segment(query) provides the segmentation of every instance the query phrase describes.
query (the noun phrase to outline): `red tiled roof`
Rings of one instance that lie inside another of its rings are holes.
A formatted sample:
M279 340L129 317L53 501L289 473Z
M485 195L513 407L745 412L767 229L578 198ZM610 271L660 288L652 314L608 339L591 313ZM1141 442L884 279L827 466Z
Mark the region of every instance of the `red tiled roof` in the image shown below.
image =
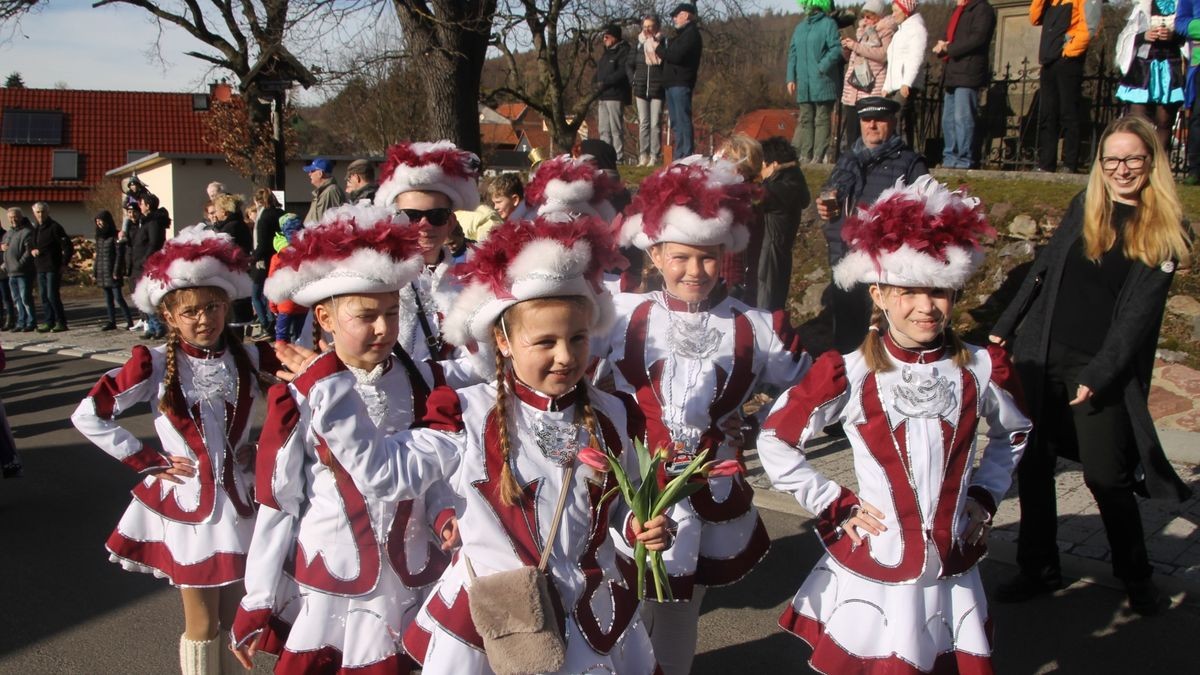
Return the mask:
M499 114L508 119L514 121L519 120L525 113L528 108L526 104L518 102L500 103L495 109Z
M481 123L481 145L485 147L504 146L510 148L516 146L519 142L519 136L513 127L509 124Z
M761 109L746 113L740 117L735 126L734 132L744 133L760 141L773 136L781 136L790 140L795 132L797 111L786 109Z
M63 142L59 145L17 145L0 143L0 202L44 200L55 202L82 201L108 170L127 163L127 151L210 154L219 152L202 140L206 112L193 111L193 94L185 93L96 91L48 89L0 88L0 121L9 110L56 111L64 113ZM79 154L81 179L73 181L51 181L53 150L76 150Z

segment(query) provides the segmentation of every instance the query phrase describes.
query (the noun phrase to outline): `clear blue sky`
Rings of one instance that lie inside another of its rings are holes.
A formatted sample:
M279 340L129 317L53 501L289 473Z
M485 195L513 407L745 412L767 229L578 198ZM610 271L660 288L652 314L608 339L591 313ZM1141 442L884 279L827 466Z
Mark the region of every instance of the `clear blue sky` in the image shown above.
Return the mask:
M182 30L168 26L164 28L161 50L165 65L151 55L160 29L147 12L120 4L94 9L84 0L50 0L45 9L25 17L16 27L10 27L0 35L5 39L0 45L0 79L15 71L20 72L27 86L35 88L52 88L61 82L74 89L96 89L189 92L203 91L214 77L206 63L184 54L188 50L204 51L204 46ZM797 12L795 0L756 0L760 7ZM306 62L320 61L300 56Z

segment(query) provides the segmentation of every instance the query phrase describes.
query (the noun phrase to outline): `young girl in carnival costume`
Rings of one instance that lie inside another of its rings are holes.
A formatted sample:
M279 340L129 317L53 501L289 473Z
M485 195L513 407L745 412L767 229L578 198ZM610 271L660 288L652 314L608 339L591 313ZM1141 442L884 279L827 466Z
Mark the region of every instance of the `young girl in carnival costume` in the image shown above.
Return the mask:
M422 266L418 236L403 217L373 206L347 206L300 233L277 257L278 264L263 290L274 303L288 300L313 309L318 328L332 339L333 350L311 357L289 386L273 388L259 451L256 497L262 504L250 551L246 579L247 592L233 628L233 641L243 663L250 668L252 655L260 648L279 655L275 673L406 673L410 665L398 639L449 560L433 537L434 518L448 519L453 514L451 502L429 503L450 493L434 489L415 500L377 499L363 487L367 478L359 470L371 450L354 436L358 428L378 428L389 434L407 429L423 413L429 392L426 381L437 377L428 364L415 361L396 345L400 308L398 290L416 278Z
M875 306L869 334L860 349L844 357L833 350L821 356L805 380L778 399L761 432L757 451L776 488L793 493L801 506L817 516L817 530L826 551L782 616L780 625L812 645L811 666L822 673L942 672L991 673L991 627L977 563L984 554L992 517L1007 489L1031 428L1008 356L996 345L983 348L962 343L949 324L954 297L984 259L977 239L990 231L978 201L953 193L928 176L912 185L885 190L879 201L847 220L844 232L852 252L834 268L835 281L844 288L867 283ZM816 472L805 460L804 448L826 425L840 421L852 447L858 493ZM977 458L977 429L986 418L988 441Z
M696 157L672 164L645 179L621 226L621 242L646 251L662 275L664 290L641 294L621 294L616 298L617 324L608 336L609 346L596 349L612 363L617 388L633 396L646 419L646 446L671 453L660 481L667 480L705 449L709 460L740 460L742 452L741 407L756 390L769 386L782 390L798 382L811 363L783 312L765 313L728 296L717 275L724 255L744 249L749 237L746 225L752 217L753 186L744 183L731 162L709 162ZM647 602L641 607L660 663L667 674L689 672L695 649L699 611L705 586L731 584L746 575L769 548L769 538L752 502L752 489L740 475L707 478L707 486L671 509L668 515L679 527L673 546L665 555L674 602Z
M404 213L419 236L419 243L424 263L416 278L404 284L400 290L402 312L398 342L415 360L443 362L449 383L454 386L464 386L481 380L466 364L467 351L445 340L442 325L445 314L459 290L454 275L448 273L456 266L453 253L447 245L450 233L458 225L454 211L473 211L480 202L478 187L480 160L475 154L458 148L451 141L399 143L389 148L381 173L382 179L375 198L375 205Z
M225 325L231 301L250 296L249 260L228 236L188 227L148 259L133 296L140 311L160 315L168 328L167 344L153 349L135 345L130 361L104 375L72 414L72 423L92 442L145 477L133 490L134 499L106 543L112 559L128 570L153 573L181 589L186 627L180 641L181 670L185 675L230 672L237 665L218 639L220 625L230 626L241 594L247 552L254 527L252 425L259 396L258 371L274 372L279 367L268 345L247 352ZM162 449L146 446L114 419L139 402L149 402Z
M642 528L617 499L603 499L617 483L614 476L579 465L576 455L587 447L605 449L619 457L630 476L637 476L637 458L629 440L639 432L619 400L591 388L584 378L591 333L605 329L612 321L612 303L601 287L602 269L618 258L605 226L595 219L583 218L574 223L524 222L498 225L463 270L466 285L446 318L447 335L458 344L475 343L495 367L494 380L456 391L444 386L430 394L424 426L391 440L360 427L361 442L387 445L387 451L373 454L369 471L379 495L418 494L443 478L460 499L457 514L462 547L405 634L404 647L428 675L490 673L492 669L476 617L480 612L506 616L511 607L470 603L468 589L488 576L534 566L548 553L544 571L554 609L537 614L565 641L562 664L551 672L578 673L599 670L634 675L653 673L656 667L650 645L636 611L635 569L620 566L608 533L614 523L655 551L665 547L665 519L657 517Z

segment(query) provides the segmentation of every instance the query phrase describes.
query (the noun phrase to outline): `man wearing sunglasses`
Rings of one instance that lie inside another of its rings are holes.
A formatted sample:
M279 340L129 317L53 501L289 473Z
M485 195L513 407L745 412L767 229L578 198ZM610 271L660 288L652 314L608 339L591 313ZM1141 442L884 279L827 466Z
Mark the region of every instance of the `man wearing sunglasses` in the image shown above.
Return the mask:
M459 149L447 140L434 143L401 143L389 149L375 200L376 206L385 206L405 215L419 234L418 242L424 257L425 267L418 279L401 290L400 347L417 362L428 360L441 362L447 383L455 387L478 381L470 369L465 349L445 342L441 332L442 318L459 289L449 272L455 263L453 255L447 244L450 234L458 224L454 211L471 211L479 205L478 179L480 163L475 154Z

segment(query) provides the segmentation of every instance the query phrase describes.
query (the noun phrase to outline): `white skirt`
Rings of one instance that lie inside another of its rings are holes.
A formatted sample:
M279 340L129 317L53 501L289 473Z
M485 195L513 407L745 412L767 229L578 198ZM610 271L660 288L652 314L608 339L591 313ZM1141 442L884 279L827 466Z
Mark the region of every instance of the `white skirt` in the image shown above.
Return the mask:
M824 673L921 672L991 673L991 628L985 595L977 566L963 575L939 580L937 551L929 544L925 573L916 581L904 584L883 584L855 575L827 554L820 559L780 619L781 627L807 641L814 650L809 662L814 669Z

